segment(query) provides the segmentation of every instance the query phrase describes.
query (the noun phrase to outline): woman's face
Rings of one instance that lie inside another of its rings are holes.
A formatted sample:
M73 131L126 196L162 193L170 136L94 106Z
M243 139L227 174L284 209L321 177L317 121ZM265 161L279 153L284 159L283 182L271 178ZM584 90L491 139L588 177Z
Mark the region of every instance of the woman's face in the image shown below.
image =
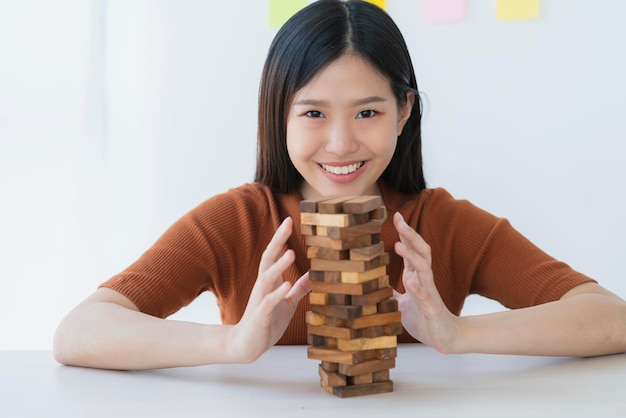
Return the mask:
M287 149L292 162L304 179L301 189L303 199L314 199L322 196L380 194L376 183L393 156L397 140L410 114L414 99L413 93L408 95L406 105L399 106L389 81L362 58L348 54L331 63L295 94L287 118Z

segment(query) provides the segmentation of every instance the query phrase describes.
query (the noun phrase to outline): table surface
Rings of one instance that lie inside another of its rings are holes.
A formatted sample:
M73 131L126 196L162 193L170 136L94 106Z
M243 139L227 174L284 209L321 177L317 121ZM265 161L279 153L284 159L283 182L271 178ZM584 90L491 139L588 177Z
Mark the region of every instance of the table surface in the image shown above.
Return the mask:
M0 417L205 417L226 412L233 417L376 417L406 413L419 417L626 417L626 354L589 358L568 358L467 354L463 355L445 355L420 344L399 345L396 367L390 371L394 392L342 399L321 390L317 369L318 361L306 358L306 346L276 346L254 363L245 365L217 365L144 371L112 371L63 366L56 363L50 351L0 351Z

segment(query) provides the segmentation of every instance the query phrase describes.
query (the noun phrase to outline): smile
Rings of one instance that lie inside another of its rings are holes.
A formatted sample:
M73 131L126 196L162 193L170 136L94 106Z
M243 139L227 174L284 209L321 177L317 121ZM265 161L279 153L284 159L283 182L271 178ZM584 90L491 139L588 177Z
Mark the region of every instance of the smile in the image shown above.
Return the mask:
M332 166L324 164L319 164L324 170L330 173L338 175L343 175L355 172L357 170L364 165L363 161L360 162L343 166Z

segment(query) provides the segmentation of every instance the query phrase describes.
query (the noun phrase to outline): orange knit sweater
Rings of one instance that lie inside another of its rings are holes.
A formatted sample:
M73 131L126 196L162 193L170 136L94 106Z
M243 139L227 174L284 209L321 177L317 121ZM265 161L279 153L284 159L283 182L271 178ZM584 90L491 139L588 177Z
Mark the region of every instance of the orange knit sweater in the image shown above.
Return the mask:
M293 282L310 268L304 240L300 233L299 194L273 195L267 187L255 183L244 185L209 199L193 209L176 222L133 264L101 285L114 289L131 299L142 312L159 317L166 317L187 305L202 292L209 291L216 295L224 324L236 324L242 316L256 278L261 255L279 224L287 215L294 219L294 231L287 244L295 251L296 261L284 278ZM432 249L432 266L437 287L447 307L458 315L468 294L478 294L497 300L510 309L540 304L558 299L568 290L592 279L573 270L567 265L554 259L536 247L512 227L507 220L492 215L463 200L455 200L445 189L428 189L417 195L403 195L380 183L383 200L390 214L383 226L381 237L391 260L387 268L391 285L400 292L404 291L401 280L402 260L393 250L393 244L399 239L391 220L393 213L399 211L413 228L422 236ZM309 309L308 298L304 298L278 344L306 344L305 312ZM397 338L399 342L415 342L406 332Z

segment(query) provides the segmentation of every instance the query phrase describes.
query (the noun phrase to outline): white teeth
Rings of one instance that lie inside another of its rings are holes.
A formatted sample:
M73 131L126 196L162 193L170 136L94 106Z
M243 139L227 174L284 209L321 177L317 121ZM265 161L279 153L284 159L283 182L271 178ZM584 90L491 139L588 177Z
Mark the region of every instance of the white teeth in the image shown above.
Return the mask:
M339 175L342 174L344 175L355 171L361 167L365 162L357 162L359 163L352 164L345 166L332 166L324 164L319 164L323 169L331 173Z

